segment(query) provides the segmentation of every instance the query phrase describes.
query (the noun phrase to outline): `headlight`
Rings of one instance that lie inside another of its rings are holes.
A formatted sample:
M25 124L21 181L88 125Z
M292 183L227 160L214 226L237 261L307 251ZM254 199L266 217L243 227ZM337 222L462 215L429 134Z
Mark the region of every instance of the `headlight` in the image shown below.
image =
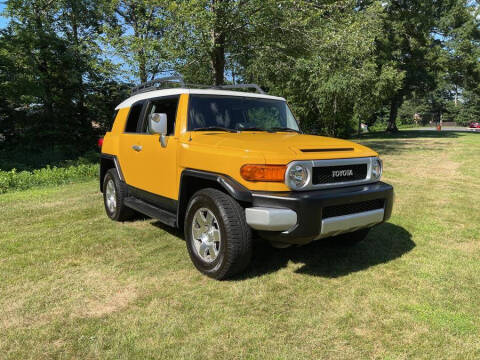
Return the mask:
M374 158L372 164L372 179L376 180L380 180L380 177L381 179L383 169L382 160L378 158Z
M309 170L305 167L301 165L294 165L289 168L286 178L288 186L294 190L298 190L304 187L309 181L310 174Z

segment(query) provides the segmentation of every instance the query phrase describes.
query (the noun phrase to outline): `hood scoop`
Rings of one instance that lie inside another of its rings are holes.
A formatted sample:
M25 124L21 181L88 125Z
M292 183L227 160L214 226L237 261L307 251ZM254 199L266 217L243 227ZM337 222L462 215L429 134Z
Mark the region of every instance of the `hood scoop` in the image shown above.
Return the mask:
M353 148L312 148L310 149L300 149L301 152L306 153L314 153L333 152L352 151L355 149Z

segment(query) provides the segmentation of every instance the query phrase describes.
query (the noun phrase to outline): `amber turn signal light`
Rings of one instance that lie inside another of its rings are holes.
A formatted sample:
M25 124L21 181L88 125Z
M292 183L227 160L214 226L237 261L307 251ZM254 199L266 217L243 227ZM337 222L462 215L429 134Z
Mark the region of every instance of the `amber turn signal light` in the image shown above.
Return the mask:
M285 165L261 165L249 164L241 167L240 171L241 175L245 180L250 181L276 182L283 182L285 177L286 167Z

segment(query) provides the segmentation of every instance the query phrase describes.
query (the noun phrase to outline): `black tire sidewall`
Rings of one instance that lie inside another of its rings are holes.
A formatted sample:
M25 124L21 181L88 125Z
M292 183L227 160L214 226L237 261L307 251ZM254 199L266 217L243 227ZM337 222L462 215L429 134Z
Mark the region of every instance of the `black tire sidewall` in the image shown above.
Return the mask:
M221 272L222 268L225 263L225 258L227 255L228 245L228 238L224 220L224 215L215 200L204 194L198 194L193 197L188 207L185 222L184 230L187 248L191 259L195 266L207 275L212 276L217 273ZM220 251L216 259L210 263L206 262L199 257L194 248L192 233L193 219L195 212L201 208L207 208L215 215L220 229L221 239Z
M106 174L104 179L103 186L103 191L104 205L107 215L113 220L118 220L119 213L122 199L120 197L120 192L118 180L116 175L113 171L109 170ZM112 180L115 188L116 206L116 208L114 212L110 212L107 205L106 192L107 185L110 180Z

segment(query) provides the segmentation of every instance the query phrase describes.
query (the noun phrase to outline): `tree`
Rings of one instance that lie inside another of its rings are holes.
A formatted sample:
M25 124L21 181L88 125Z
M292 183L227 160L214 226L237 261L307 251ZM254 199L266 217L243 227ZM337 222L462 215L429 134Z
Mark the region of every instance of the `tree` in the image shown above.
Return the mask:
M301 2L296 5L295 13L304 14L299 26L297 22L298 18L286 12L279 27L283 29L290 29L289 36L282 36L282 42L267 43L250 57L243 61L245 78L250 79L258 79L274 93L286 97L301 120L302 129L310 132L341 136L348 136L357 129L362 121L366 122L379 108L391 89L396 89L402 81L402 73L397 72L391 64L376 65L377 51L374 40L381 35L381 7L374 5L359 9L357 1L337 1L332 3L328 2Z
M477 113L476 106L480 101L476 99L478 86L480 78L480 68L478 62L480 55L480 34L477 20L479 12L476 2L464 0L457 0L443 3L445 7L444 11L438 11L439 18L435 20L435 27L430 35L433 46L429 50L429 60L432 64L423 71L429 71L433 81L427 89L414 90L404 96L407 101L416 100L417 110L423 113L423 117L438 122L441 118L450 121L457 121L464 124L470 115L472 121ZM405 117L408 106L401 108L401 112ZM420 78L416 84L422 84Z
M171 2L167 0L113 0L108 5L108 20L105 27L106 33L104 42L113 47L115 55L123 60L132 70L132 75L143 83L154 78L159 73L172 71L169 62L169 56L165 42L165 34L168 30L169 24Z
M435 76L439 69L438 65L439 47L440 43L431 35L437 27L438 21L444 13L448 12L451 6L450 0L432 2L411 0L393 1L382 2L384 9L382 23L383 31L377 41L378 53L378 66L389 63L399 72L404 74L402 86L391 92L389 101L390 107L390 112L387 131L398 131L396 121L398 110L405 98L414 92L419 96L427 93L435 88Z
M225 74L229 72L234 76L236 66L247 57L251 56L265 46L272 45L284 41L283 37L292 30L281 27L284 23L281 19L289 15L295 4L291 1L257 0L192 0L190 1L176 1L172 7L172 30L169 41L176 61L176 70L184 74L189 81L196 82L204 82L216 85L225 84ZM298 31L303 27L299 20ZM228 64L231 68L227 69ZM286 49L292 51L295 49Z
M449 82L452 86L452 92L457 106L462 89L471 89L476 88L480 78L480 67L478 61L480 57L480 32L478 18L480 14L478 3L474 1L462 0L456 0L450 11L444 14L439 24L438 32L442 39L442 43L444 50L444 57L443 61L445 81Z
M17 110L25 99L24 93L31 83L30 74L23 72L26 67L26 59L22 57L18 57L12 56L16 51L15 37L10 27L0 31L0 135L0 142L11 143L18 141L19 139L16 135L20 129L24 126L24 119Z
M22 92L16 107L17 111L9 117L13 119L29 118L22 130L18 129L17 134L30 139L22 143L34 148L46 149L61 146L66 152L73 153L84 151L93 143L94 130L91 124L97 114L88 112L86 101L93 79L98 78L102 72L107 72L111 69L107 61L101 58L102 52L98 44L101 14L96 2L92 0L8 0L7 5L7 13L11 19L8 30L6 57L16 66L12 69L14 76L9 83L12 90L21 85Z
M443 80L449 85L447 89L451 98L453 98L453 104L449 104L449 110L452 115L452 119L461 124L465 125L474 120L478 119L480 112L480 85L480 65L478 61L480 57L480 32L478 19L480 14L479 3L475 1L457 0L452 7L452 10L444 15L441 20L438 31L441 35L444 49L443 64L444 69Z

